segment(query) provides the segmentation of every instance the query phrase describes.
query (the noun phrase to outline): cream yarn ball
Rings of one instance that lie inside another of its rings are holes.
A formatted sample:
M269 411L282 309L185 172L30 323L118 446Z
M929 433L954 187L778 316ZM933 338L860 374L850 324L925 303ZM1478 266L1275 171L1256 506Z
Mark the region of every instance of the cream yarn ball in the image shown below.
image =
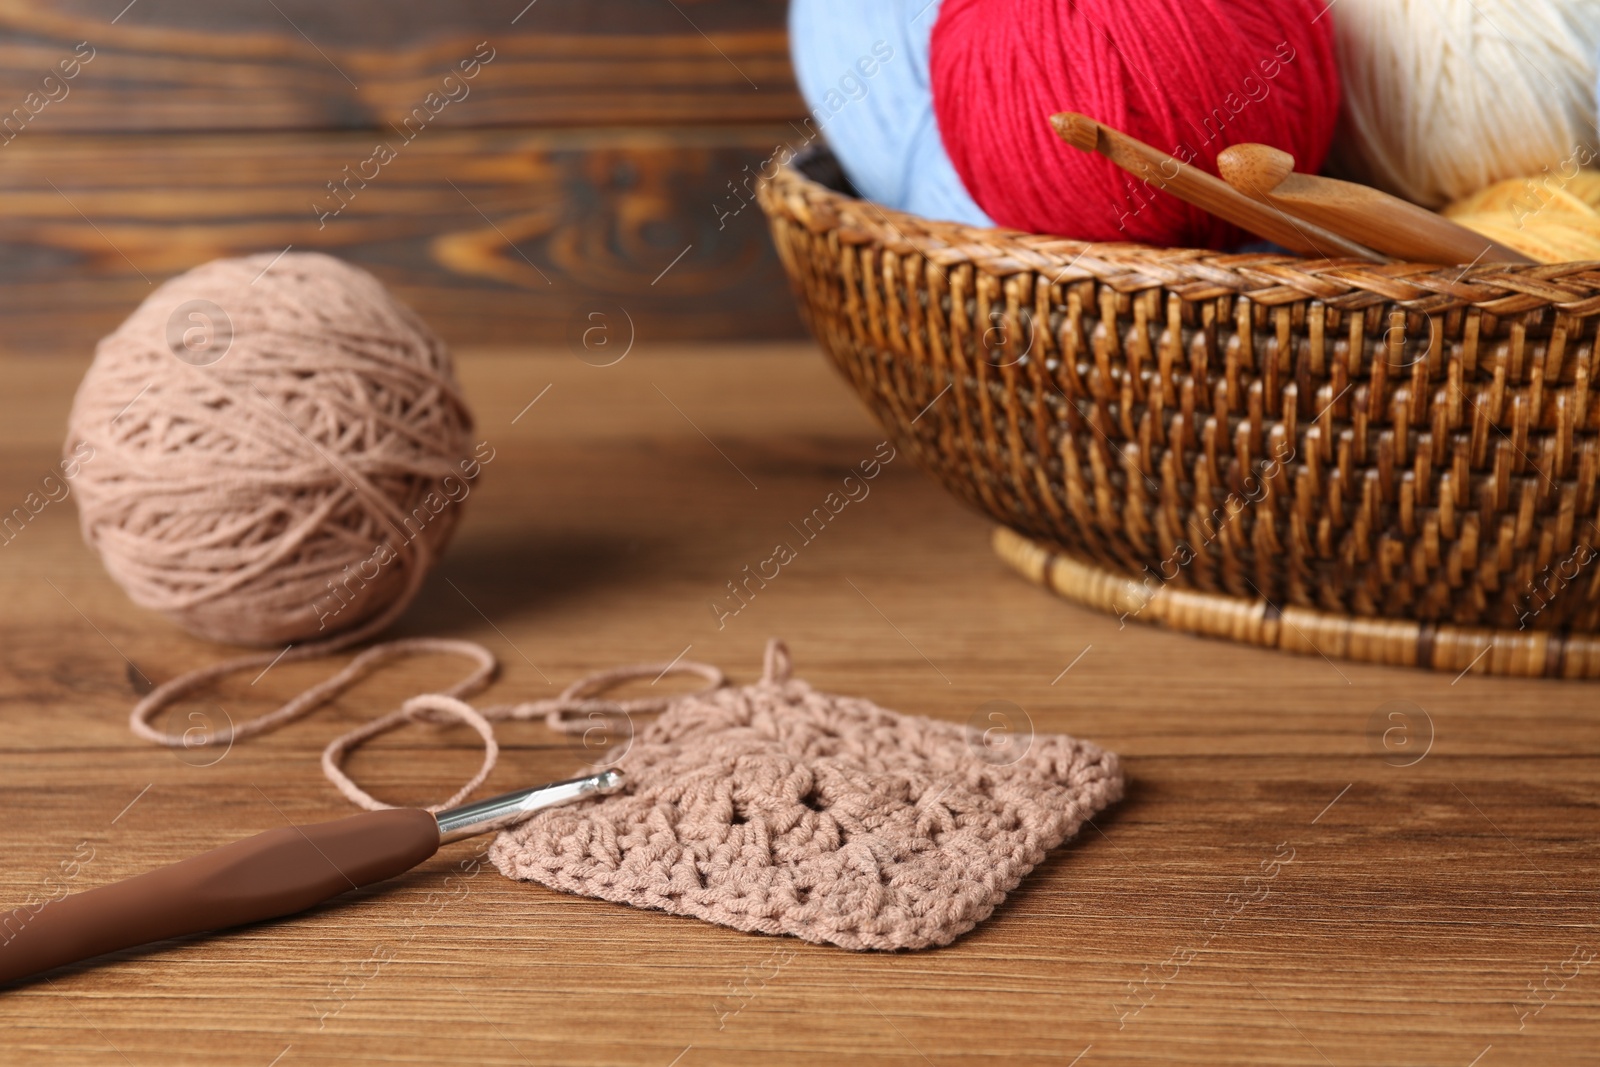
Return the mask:
M1327 15L1334 20L1343 88L1343 110L1330 168L1431 208L1461 199L1500 180L1539 174L1544 167L1554 170L1583 147L1591 159L1597 152L1595 89L1596 51L1600 44L1600 3L1595 0L1336 0Z
M113 578L137 604L162 613L198 636L232 643L270 645L342 636L343 645L383 628L407 606L459 520L462 486L478 473L470 452L471 421L444 345L371 274L324 254L284 253L213 261L160 285L120 327L101 341L72 406L65 452L82 463L75 481L82 531Z

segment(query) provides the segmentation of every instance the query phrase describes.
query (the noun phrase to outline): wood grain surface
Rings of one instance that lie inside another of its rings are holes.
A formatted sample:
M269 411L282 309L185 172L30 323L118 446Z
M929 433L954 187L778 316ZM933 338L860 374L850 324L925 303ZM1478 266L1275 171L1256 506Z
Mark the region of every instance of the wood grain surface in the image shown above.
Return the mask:
M484 640L505 663L491 699L544 695L593 668L685 654L751 681L769 634L789 640L799 674L821 687L958 722L1004 700L1035 730L1075 732L1124 755L1129 797L1037 869L987 923L946 949L882 956L759 937L511 882L473 859L484 842L457 843L408 876L297 917L135 951L0 992L0 1060L44 1064L622 1064L821 1063L1555 1064L1592 1060L1600 1027L1596 878L1600 868L1595 687L1329 663L1161 632L1068 606L1011 574L990 552L987 527L901 458L721 630L709 604L881 440L852 395L809 346L672 350L646 344L604 369L564 351L480 350L462 358L463 381L496 457L470 499L457 540L399 629ZM0 548L0 892L6 899L102 884L269 827L346 813L316 763L329 737L457 674L458 663L419 660L384 671L317 714L198 767L133 739L125 715L144 685L228 654L132 607L79 541L72 499L49 504ZM52 468L82 353L5 362L0 397L0 505L20 504ZM474 734L420 729L376 743L353 762L356 778L396 803L443 798L478 764ZM536 723L503 728L504 756L488 788L505 789L570 773L584 756ZM259 714L332 666L304 663L230 681L179 714Z
M631 122L755 122L784 120L804 112L789 67L782 0L498 0L469 4L301 0L239 5L189 0L74 0L46 5L35 0L0 1L0 117L12 110L84 42L93 56L31 120L41 132L99 132L382 128L400 120L483 42L494 54L461 102L437 116L447 126L531 126Z
M217 256L286 248L325 249L372 264L453 343L560 344L567 325L597 308L626 309L647 340L794 338L801 327L752 195L755 175L781 144L813 137L789 67L783 0L506 0L470 5L279 0L247 6L186 1L0 0L0 191L8 207L0 226L0 351L60 351L92 346L152 284Z
M560 130L421 130L408 140L397 132L33 137L25 134L1 149L0 190L8 208L0 222L0 348L13 352L88 351L163 279L216 257L285 249L330 251L376 272L448 341L563 345L572 327L597 310L630 322L638 340L792 336L801 330L792 298L752 192L757 175L779 145L800 139L788 125ZM388 163L374 161L380 143L394 152Z

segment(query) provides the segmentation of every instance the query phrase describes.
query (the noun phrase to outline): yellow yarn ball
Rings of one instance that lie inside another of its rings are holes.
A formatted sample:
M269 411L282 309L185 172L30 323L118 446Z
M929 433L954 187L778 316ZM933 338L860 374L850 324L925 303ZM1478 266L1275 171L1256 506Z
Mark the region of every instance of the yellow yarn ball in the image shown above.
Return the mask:
M1498 182L1445 208L1443 214L1459 224L1544 263L1600 261L1600 171L1580 170L1569 178L1553 172L1530 178L1510 179Z

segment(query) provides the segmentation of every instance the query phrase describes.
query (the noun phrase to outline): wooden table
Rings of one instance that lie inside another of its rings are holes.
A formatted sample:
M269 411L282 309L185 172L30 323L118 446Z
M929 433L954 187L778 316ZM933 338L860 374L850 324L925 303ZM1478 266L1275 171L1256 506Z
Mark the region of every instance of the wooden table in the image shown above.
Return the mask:
M638 350L611 368L593 368L565 352L467 352L461 373L496 457L474 494L455 544L400 629L481 639L504 658L494 698L541 696L596 667L687 654L751 681L769 634L789 640L799 673L820 687L959 722L992 699L1020 704L1037 730L1078 733L1122 753L1131 780L1127 800L1042 864L988 922L947 949L885 956L764 938L510 882L489 867L458 877L484 842L454 844L408 877L299 917L138 951L0 993L0 1058L8 1062L110 1064L373 1064L1052 1063L1552 1064L1593 1056L1600 1025L1596 876L1600 871L1600 710L1593 685L1462 677L1298 658L1161 632L1067 606L1006 570L988 548L989 524L956 504L902 457L721 630L710 604L881 439L860 406L809 345L759 349ZM79 541L71 501L51 504L0 550L1 852L4 897L19 900L70 868L74 887L95 886L263 829L347 812L318 769L317 754L331 736L457 674L458 663L416 660L372 678L322 712L200 767L133 739L124 721L141 685L229 654L133 607ZM7 362L0 397L0 505L20 503L52 465L82 357ZM475 734L416 730L377 742L353 761L355 776L388 800L423 803L446 796L479 762ZM507 789L568 773L576 753L539 724L512 724L491 787ZM286 665L223 685L212 702L237 717L259 713L328 671L328 664Z

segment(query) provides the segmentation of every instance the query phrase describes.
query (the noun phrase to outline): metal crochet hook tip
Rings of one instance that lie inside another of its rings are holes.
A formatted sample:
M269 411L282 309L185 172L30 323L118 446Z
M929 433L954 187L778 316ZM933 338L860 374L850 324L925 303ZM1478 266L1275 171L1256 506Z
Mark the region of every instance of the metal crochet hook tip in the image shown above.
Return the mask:
M617 770L605 770L597 774L512 792L437 813L440 843L445 843L511 826L529 817L539 810L590 795L602 795L617 791L623 784L623 775Z

